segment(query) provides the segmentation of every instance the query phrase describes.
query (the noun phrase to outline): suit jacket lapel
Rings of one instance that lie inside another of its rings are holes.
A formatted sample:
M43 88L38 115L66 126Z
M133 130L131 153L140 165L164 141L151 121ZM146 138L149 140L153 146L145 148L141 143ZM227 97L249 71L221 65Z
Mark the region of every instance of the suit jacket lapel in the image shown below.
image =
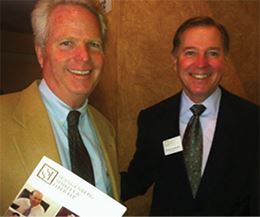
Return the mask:
M116 158L117 160L117 156L114 156L114 153L116 153L115 146L116 148L115 144L111 144L108 142L115 142L111 140L115 138L110 139L107 137L111 137L111 135L107 135L107 134L104 130L103 132L104 127L102 126L103 122L103 120L99 120L99 118L95 115L95 111L89 104L88 108L89 114L93 125L97 134L97 138L99 142L101 149L106 165L110 179L112 188L113 195L115 199L120 200L120 193L118 192L119 186L119 174L115 174L115 169L117 169L117 163ZM112 161L116 163L114 165L111 160L114 160ZM105 141L107 142L105 144L104 140Z
M42 101L39 93L38 88L37 82L34 82L30 87L24 90L21 94L21 98L17 106L13 115L13 120L17 123L18 127L17 126L18 131L13 138L16 148L20 154L22 159L24 159L24 166L29 174L33 170L36 165L44 155L59 163L60 163L60 160L56 145L54 136L49 119L47 112Z
M61 164L61 162L57 148L51 124L50 123L47 111L44 105L39 92L37 82L35 82L22 92L21 93L21 98L15 109L13 116L13 120L16 124L16 132L13 137L13 143L19 155L22 165L27 172L26 176L28 177L43 156L45 156ZM116 146L113 144L104 144L103 137L105 141L111 141L105 137L110 136L103 132L102 122L93 114L94 112L90 108L90 116L93 122L101 147L111 181L114 198L119 199L119 180L116 180L114 177L118 178L118 174L114 174L113 166L110 160L109 155L110 151L115 153L115 151L108 148Z
M184 198L186 197L187 204L188 203L192 203L193 199L192 193L189 180L186 169L186 167L184 159L183 150L179 155L179 165L177 165L181 168L180 170L179 179L181 183L179 184L184 186L183 189L184 189L182 193ZM175 103L175 105L179 107L174 109L178 112L175 113L175 128L179 130L177 132L178 134L176 135L180 135L179 123L180 119L180 114L181 96L181 92L179 92L177 96L178 96Z
M169 111L165 111L165 116L166 118L167 119L162 122L166 124L166 128L164 125L164 127L166 130L166 136L168 136L170 138L177 137L175 136L180 136L179 123L180 104L181 91L176 95L174 96L170 102L170 104L167 109ZM168 133L169 135L169 136L167 135Z
M172 183L176 183L176 186L182 186L181 189L183 189L182 193L182 197L187 199L184 199L190 204L193 199L188 178L186 171L186 168L183 155L183 152L179 152L166 156L164 156L165 162L165 166L167 169L167 171L178 171L178 173L175 173L174 172L170 173L168 178L173 180ZM181 91L171 98L165 110L164 109L165 116L165 120L162 120L162 123L165 124L163 133L165 138L169 139L178 136L180 136L179 123L180 108L181 100ZM177 193L173 191L177 190L173 187L168 190L173 192L170 195L174 195ZM176 174L177 174L178 177L176 179Z
M202 178L200 187L201 191L201 195L207 195L210 191L215 190L213 191L217 191L220 189L212 188L217 181L218 183L218 178L223 178L223 172L224 165L228 165L228 161L229 159L228 155L229 143L230 143L229 139L229 135L232 135L236 126L235 120L232 116L232 109L229 105L228 99L226 91L222 89L222 96L221 98L219 112L216 125L215 131L211 148L208 158L204 173Z

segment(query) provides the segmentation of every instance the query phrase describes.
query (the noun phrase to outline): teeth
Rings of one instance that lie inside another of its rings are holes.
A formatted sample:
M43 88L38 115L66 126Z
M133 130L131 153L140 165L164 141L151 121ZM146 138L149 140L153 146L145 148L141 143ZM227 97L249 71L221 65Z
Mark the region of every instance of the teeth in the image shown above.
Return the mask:
M191 74L191 76L197 79L203 79L209 77L209 73L205 74Z
M92 71L90 70L74 70L70 69L68 70L74 74L82 75L86 75L90 73Z

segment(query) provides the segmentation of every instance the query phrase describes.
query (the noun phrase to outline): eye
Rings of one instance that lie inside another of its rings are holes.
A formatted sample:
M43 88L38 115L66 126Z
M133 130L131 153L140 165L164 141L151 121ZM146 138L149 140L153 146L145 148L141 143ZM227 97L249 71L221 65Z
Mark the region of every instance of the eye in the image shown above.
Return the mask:
M97 41L91 41L87 43L87 46L90 48L98 49L99 50L103 50L103 47L101 42Z
M60 46L65 48L69 48L73 46L73 42L69 40L64 40L66 41L62 41L60 44Z
M194 50L185 50L184 55L188 57L192 57L196 55L196 51Z
M220 51L216 50L211 50L207 52L207 56L212 57L219 57L220 55Z

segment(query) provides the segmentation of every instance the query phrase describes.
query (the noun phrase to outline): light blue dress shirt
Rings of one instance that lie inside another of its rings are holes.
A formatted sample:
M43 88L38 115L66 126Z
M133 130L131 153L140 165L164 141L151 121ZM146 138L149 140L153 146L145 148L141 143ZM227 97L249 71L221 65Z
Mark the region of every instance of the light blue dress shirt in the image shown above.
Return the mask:
M206 100L200 103L204 105L207 109L200 115L200 119L203 135L203 147L202 168L201 173L203 174L206 164L210 151L212 144L214 134L216 125L219 108L221 95L221 89L218 87ZM183 139L184 133L187 125L190 119L193 114L190 108L195 103L191 101L189 97L186 95L184 91L182 91L180 109L180 117L179 121L180 133L181 138Z
M46 83L44 79L42 79L39 88L43 101L47 109L49 117L53 130L55 137L58 150L61 160L63 166L71 171L71 165L69 151L68 139L68 134L67 115L72 109L57 97L49 88ZM79 121L79 130L84 143L89 153L94 171L95 181L95 186L108 195L112 194L111 186L107 171L106 165L104 159L96 134L88 114L87 111L88 100L86 100L85 104L80 108L76 110L81 113Z

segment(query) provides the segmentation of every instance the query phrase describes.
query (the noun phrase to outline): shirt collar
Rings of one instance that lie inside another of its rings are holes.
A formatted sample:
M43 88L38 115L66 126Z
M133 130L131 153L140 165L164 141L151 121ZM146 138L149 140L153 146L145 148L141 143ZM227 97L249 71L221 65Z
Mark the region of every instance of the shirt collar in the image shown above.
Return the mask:
M47 106L49 112L51 112L51 115L61 121L65 121L69 112L69 111L73 110L70 106L65 103L53 93L49 87L44 79L42 79L40 83L39 88L41 94ZM81 113L81 117L84 115L86 115L88 102L88 100L87 98L84 104L84 105L77 109L75 109Z
M221 95L221 89L218 87L209 97L199 104L203 104L207 109L201 114L202 117L205 116L217 117ZM192 114L191 110L190 112L190 107L194 104L195 104L186 94L183 90L182 92L181 99L180 116L182 116L188 113Z

